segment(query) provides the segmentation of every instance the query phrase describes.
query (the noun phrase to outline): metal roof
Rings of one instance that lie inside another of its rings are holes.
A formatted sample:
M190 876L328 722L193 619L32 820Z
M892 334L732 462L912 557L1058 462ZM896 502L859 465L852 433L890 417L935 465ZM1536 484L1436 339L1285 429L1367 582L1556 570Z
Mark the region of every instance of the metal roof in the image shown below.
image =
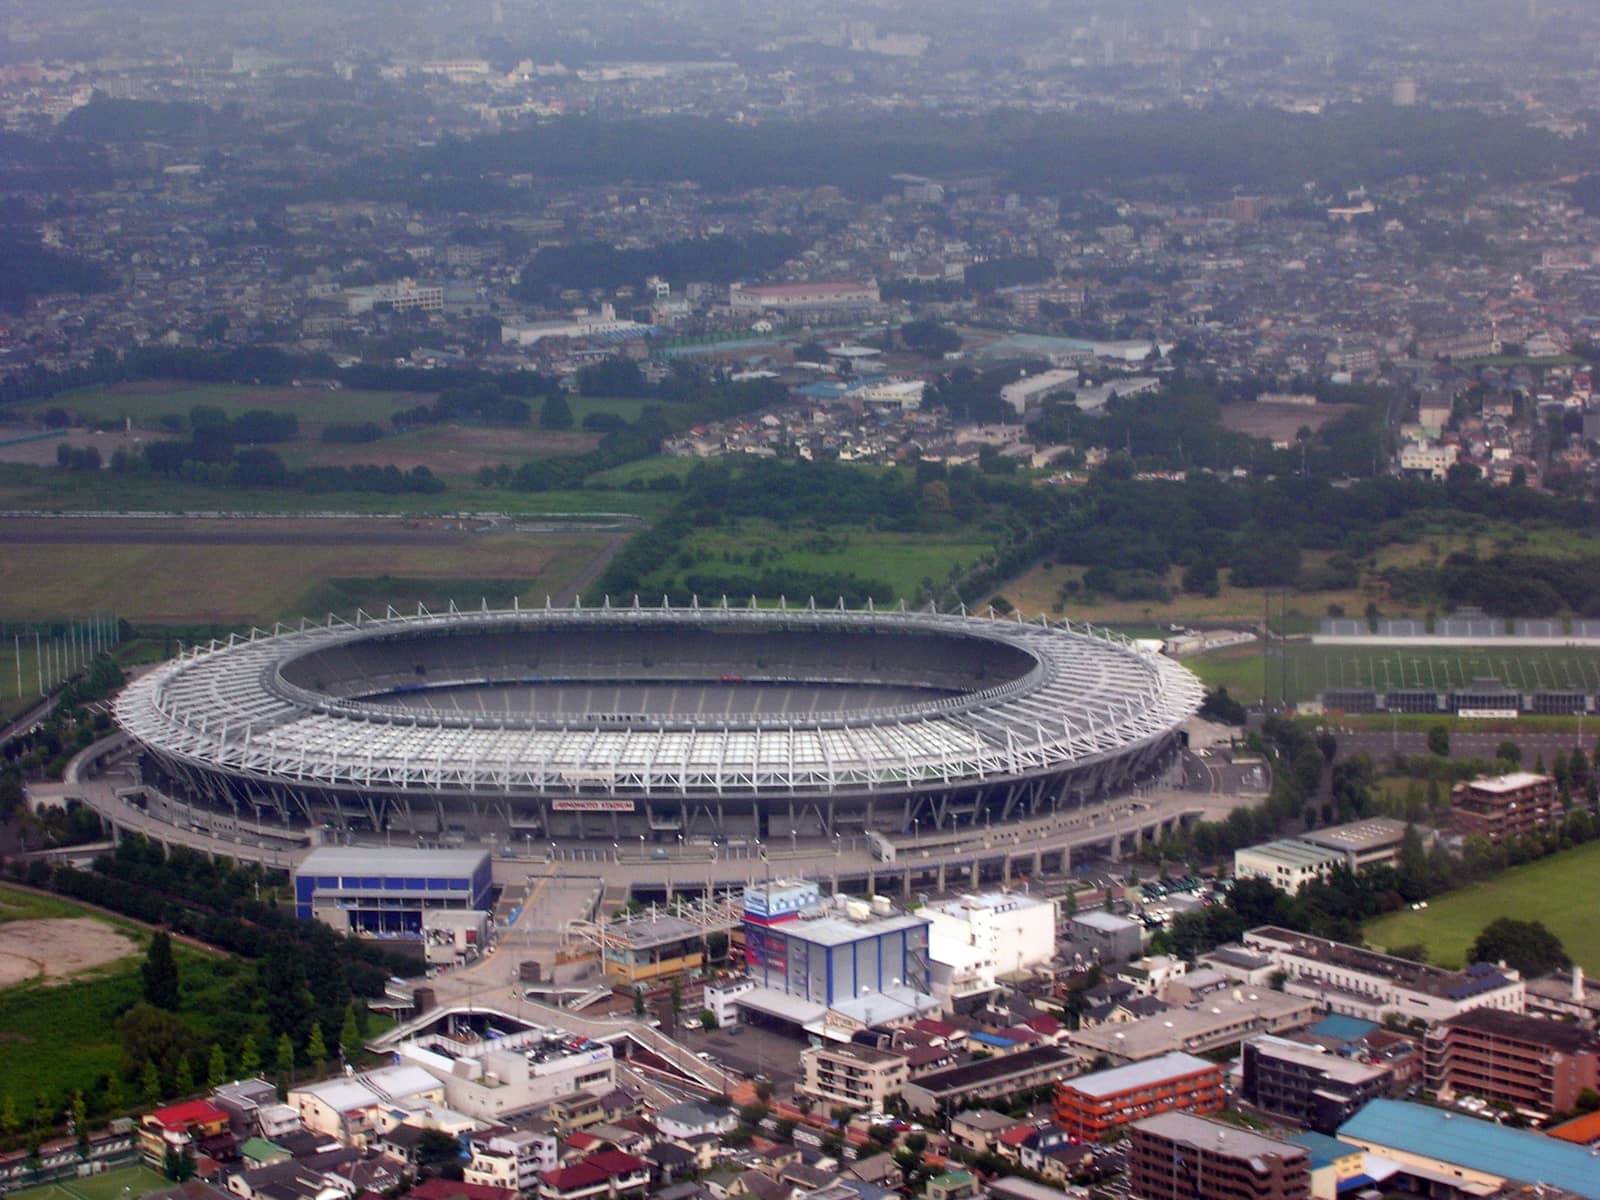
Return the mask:
M1340 1140L1364 1143L1380 1150L1394 1150L1423 1159L1482 1172L1526 1183L1540 1182L1560 1186L1585 1197L1600 1200L1600 1169L1588 1149L1548 1137L1414 1103L1379 1099L1371 1101L1337 1131Z
M301 876L332 876L470 878L488 859L487 851L470 850L396 848L321 847L311 851L297 866L295 873Z
M667 796L912 790L1034 775L1110 759L1166 735L1199 707L1203 688L1190 671L1119 636L1082 624L983 619L950 613L677 606L398 614L261 631L192 649L126 688L116 704L119 723L145 746L185 765L287 784L445 793L660 795ZM1002 643L1030 657L1034 667L989 687L926 701L825 715L647 714L561 715L560 719L406 709L320 692L288 682L281 668L304 655L376 638L577 630L602 624L621 630L723 629L793 631L825 636L832 632L913 632Z

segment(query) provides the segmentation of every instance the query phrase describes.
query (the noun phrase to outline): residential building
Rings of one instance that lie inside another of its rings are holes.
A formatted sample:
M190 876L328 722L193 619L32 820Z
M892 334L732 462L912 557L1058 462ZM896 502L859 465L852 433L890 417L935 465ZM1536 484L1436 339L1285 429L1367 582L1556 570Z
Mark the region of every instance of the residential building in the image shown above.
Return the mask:
M1263 878L1288 895L1295 895L1308 883L1323 880L1342 858L1337 852L1296 839L1280 839L1235 850L1234 871L1238 879Z
M1320 1014L1322 1005L1313 998L1263 990L1207 997L1194 1007L1176 1009L1125 1023L1109 1023L1089 1029L1081 1029L1070 1036L1079 1060L1086 1063L1103 1054L1113 1065L1146 1060L1177 1051L1200 1055L1226 1047L1259 1033L1279 1033L1306 1026Z
M1464 971L1449 971L1298 932L1267 926L1248 931L1244 939L1246 947L1270 955L1276 968L1286 973L1285 993L1318 999L1331 1011L1380 1023L1390 1012L1431 1024L1474 1008L1489 1007L1520 1013L1524 1006L1524 984L1516 971L1476 964Z
M424 910L436 908L488 910L492 883L490 858L486 851L327 847L312 850L293 870L297 914L302 920L318 919L344 934L422 937Z
M1387 1094L1390 1073L1383 1068L1331 1053L1317 1046L1267 1035L1249 1039L1242 1046L1243 1077L1240 1095L1255 1107L1290 1119L1318 1133L1331 1134L1369 1100Z
M412 1101L427 1104L443 1104L445 1086L432 1075L416 1066L392 1066L371 1071L304 1084L290 1090L287 1099L298 1111L306 1130L336 1138L347 1145L362 1145L404 1119L383 1123L380 1114L392 1109L397 1102Z
M689 1100L657 1110L654 1116L654 1123L662 1138L684 1141L710 1134L717 1135L733 1132L739 1122L736 1113L726 1106L697 1100Z
M1017 1118L989 1109L978 1108L960 1112L951 1118L949 1126L950 1139L959 1146L976 1155L988 1154L995 1150L1003 1133L1019 1124Z
M463 1181L480 1185L515 1189L522 1193L537 1188L541 1174L558 1168L559 1146L553 1128L546 1126L541 1129L491 1129L468 1139L470 1159L463 1167Z
M810 1047L799 1054L803 1075L798 1091L829 1104L881 1112L892 1097L898 1096L908 1080L908 1060L904 1054L851 1042Z
M1492 1010L1474 1010L1443 1021L1428 1031L1424 1046L1425 1085L1446 1100L1460 1093L1512 1105L1521 1111L1545 1116L1573 1109L1581 1090L1600 1090L1600 1033L1568 1023Z
M196 1100L181 1104L157 1109L141 1117L138 1130L138 1147L144 1162L153 1169L163 1171L169 1151L181 1156L198 1157L204 1152L206 1144L229 1134L230 1113L208 1100Z
M1285 1139L1307 1151L1310 1157L1312 1200L1337 1200L1338 1196L1355 1188L1358 1184L1350 1182L1365 1175L1366 1152L1360 1147L1320 1133L1308 1132Z
M574 1163L543 1174L539 1179L538 1194L541 1200L595 1200L645 1195L650 1183L649 1165L640 1158L615 1150L606 1150L588 1155Z
M1338 1131L1338 1139L1398 1163L1404 1169L1447 1181L1461 1193L1484 1195L1513 1181L1526 1184L1541 1183L1563 1188L1587 1200L1600 1200L1600 1171L1587 1147L1431 1106L1381 1098L1368 1104Z
M1553 776L1526 772L1514 772L1502 776L1481 778L1458 784L1451 791L1451 813L1456 827L1465 834L1481 836L1494 845L1509 837L1524 835L1545 827L1563 817L1564 811Z
M1453 444L1411 441L1404 444L1400 450L1399 465L1404 474L1442 481L1459 458L1459 447Z
M269 1140L301 1128L299 1114L293 1107L279 1102L276 1087L263 1079L254 1078L221 1085L213 1092L212 1101L229 1114L231 1129L240 1139L258 1136Z
M1100 962L1115 963L1139 957L1143 952L1144 927L1133 919L1101 911L1076 913L1070 920L1069 937L1075 946L1086 946L1092 955L1097 955Z
M973 1200L980 1192L978 1180L972 1173L964 1170L948 1170L927 1180L924 1193L928 1200Z
M928 920L928 953L932 963L933 993L951 1002L996 989L998 977L1051 961L1055 951L1055 906L1051 902L1020 893L993 892L963 896L922 906L918 914Z
M975 1062L927 1074L919 1079L906 1082L902 1093L908 1106L917 1113L927 1115L950 1112L960 1105L971 1100L997 1098L1052 1083L1070 1072L1072 1057L1055 1047L1045 1046Z
M1174 1052L1145 1061L1064 1080L1055 1087L1054 1122L1081 1141L1100 1141L1111 1131L1160 1112L1183 1111L1206 1113L1222 1110L1225 1102L1223 1066L1182 1052Z
M1169 1112L1133 1124L1128 1140L1127 1179L1132 1194L1146 1200L1310 1200L1310 1155L1301 1147L1187 1113Z

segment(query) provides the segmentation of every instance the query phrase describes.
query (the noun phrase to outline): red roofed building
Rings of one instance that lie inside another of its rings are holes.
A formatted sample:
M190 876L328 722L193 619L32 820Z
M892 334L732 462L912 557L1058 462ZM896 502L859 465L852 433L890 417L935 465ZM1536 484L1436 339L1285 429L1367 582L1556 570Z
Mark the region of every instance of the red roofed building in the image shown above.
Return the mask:
M179 1154L197 1155L199 1143L229 1131L229 1116L225 1111L206 1100L197 1100L153 1111L142 1117L139 1129L139 1148L146 1164L157 1170L163 1170L169 1148Z
M599 1200L603 1198L644 1195L650 1183L650 1168L644 1160L617 1150L605 1150L591 1154L571 1165L546 1172L540 1177L539 1196L544 1200Z
M512 1188L475 1184L441 1178L432 1178L416 1185L406 1195L408 1200L521 1200L521 1193Z

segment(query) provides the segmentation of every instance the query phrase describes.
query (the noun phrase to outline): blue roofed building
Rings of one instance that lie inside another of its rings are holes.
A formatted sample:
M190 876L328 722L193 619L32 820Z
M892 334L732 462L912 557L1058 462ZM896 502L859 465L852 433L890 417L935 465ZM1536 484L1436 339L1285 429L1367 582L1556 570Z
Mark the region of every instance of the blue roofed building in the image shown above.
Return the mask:
M1377 1023L1341 1014L1331 1014L1308 1028L1308 1032L1319 1037L1335 1039L1345 1042L1357 1042L1381 1027Z
M1600 1200L1600 1161L1585 1148L1537 1134L1419 1104L1375 1099L1338 1130L1338 1140L1362 1147L1399 1165L1403 1171L1413 1169L1427 1176L1453 1179L1458 1186L1472 1184L1495 1189L1510 1181L1526 1184L1541 1183L1563 1188L1579 1196Z
M1365 1171L1366 1151L1360 1146L1314 1131L1286 1138L1289 1143L1302 1147L1311 1155L1311 1200L1333 1200L1341 1194L1357 1191L1372 1184L1373 1180Z

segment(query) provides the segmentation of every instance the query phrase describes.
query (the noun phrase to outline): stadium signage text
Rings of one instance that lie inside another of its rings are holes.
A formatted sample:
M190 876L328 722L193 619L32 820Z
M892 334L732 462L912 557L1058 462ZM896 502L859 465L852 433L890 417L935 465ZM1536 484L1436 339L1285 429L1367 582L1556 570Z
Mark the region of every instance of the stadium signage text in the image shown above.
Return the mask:
M635 811L635 801L624 799L556 799L551 801L552 810L566 812L602 812L631 813Z
M1456 716L1463 719L1490 720L1515 720L1520 716L1517 708L1463 708L1457 710Z

